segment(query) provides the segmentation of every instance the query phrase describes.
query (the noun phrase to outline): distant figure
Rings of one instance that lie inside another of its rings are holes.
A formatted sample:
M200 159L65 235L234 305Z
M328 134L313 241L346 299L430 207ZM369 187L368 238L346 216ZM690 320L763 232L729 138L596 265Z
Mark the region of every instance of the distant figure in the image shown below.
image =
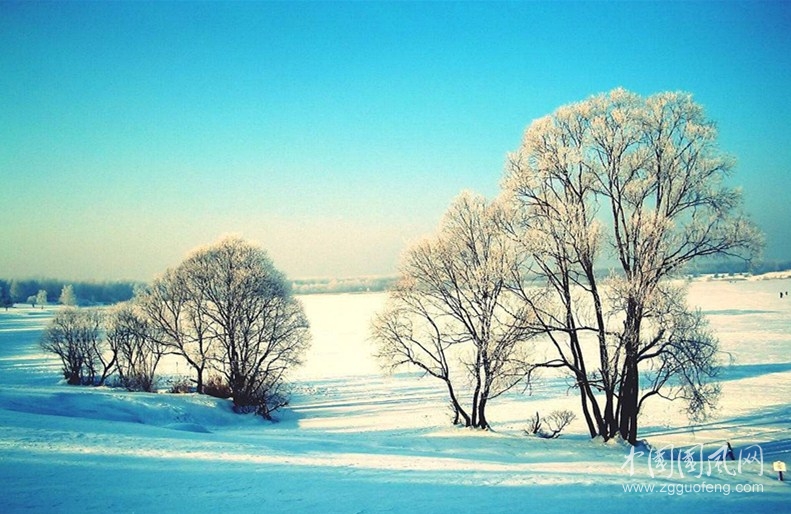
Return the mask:
M727 442L727 458L729 458L731 460L735 460L735 457L733 449L730 443L731 442Z

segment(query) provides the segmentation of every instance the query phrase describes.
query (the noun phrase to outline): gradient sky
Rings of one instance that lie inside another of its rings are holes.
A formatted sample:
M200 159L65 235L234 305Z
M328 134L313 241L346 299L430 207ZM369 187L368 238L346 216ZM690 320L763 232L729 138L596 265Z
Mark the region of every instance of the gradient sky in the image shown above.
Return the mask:
M720 128L720 146L739 160L732 183L743 186L746 207L768 236L767 259L791 258L791 4L783 2L628 2L411 3L100 2L0 3L0 278L53 277L68 279L148 279L179 263L189 250L231 233L259 242L290 277L393 274L400 253L408 243L433 230L452 199L464 188L493 197L498 191L506 153L515 149L529 121L564 105L619 86L646 95L665 90L689 90Z

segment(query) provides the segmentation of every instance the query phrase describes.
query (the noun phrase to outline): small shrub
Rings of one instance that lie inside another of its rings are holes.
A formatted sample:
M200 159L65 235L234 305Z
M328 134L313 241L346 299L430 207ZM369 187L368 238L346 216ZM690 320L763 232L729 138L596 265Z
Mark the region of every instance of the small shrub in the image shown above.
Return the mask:
M227 399L232 396L232 391L230 387L222 377L217 375L214 375L209 377L204 384L203 391L207 395L218 398Z
M551 439L557 438L560 434L570 423L576 419L576 415L571 410L554 410L549 415L542 419L538 412L525 431L527 435L535 435L542 438Z
M193 388L189 379L185 378L180 379L176 380L171 384L169 391L173 394L186 394L192 392Z
M527 435L534 435L538 434L541 430L542 425L540 417L539 412L536 412L535 418L531 419L530 425L528 427L525 431Z
M121 385L131 392L156 392L156 383L155 385L154 377L144 373L138 373L130 375L121 375L120 378Z
M234 405L233 410L237 413L254 413L268 420L273 420L272 414L280 408L288 405L289 401L289 396L288 391L281 388L277 388L274 390L261 390L248 395L241 395L237 394L232 396Z

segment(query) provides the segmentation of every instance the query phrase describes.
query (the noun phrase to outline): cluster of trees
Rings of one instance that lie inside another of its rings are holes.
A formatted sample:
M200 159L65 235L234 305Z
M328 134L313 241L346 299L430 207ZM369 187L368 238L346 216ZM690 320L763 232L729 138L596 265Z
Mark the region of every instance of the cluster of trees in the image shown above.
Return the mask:
M500 196L493 201L465 191L452 203L437 233L407 250L384 308L371 323L378 358L388 368L414 367L437 379L447 393L455 424L482 429L489 428L488 403L518 386L539 378L540 369L554 369L566 375L577 392L581 413L591 437L620 438L636 444L639 414L649 399L682 400L691 418L705 416L720 395L716 381L718 344L700 311L688 308L683 281L673 280L718 258L748 262L760 251L762 236L741 209L739 193L725 183L734 162L717 147L715 126L687 93L662 93L647 97L617 89L559 109L529 125L519 148L509 156ZM254 411L266 417L288 400L284 388L287 371L299 363L309 341L308 323L288 284L263 251L233 237L200 250L150 285L139 289L132 300L107 311L66 309L57 314L41 343L61 358L65 378L72 384L102 383L114 372L128 389L152 389L157 365L164 355L178 355L190 366L198 393L225 391L239 411ZM537 413L529 431L554 438L574 417L574 412L556 412L542 419ZM338 283L326 283L322 289L345 287ZM371 283L345 284L368 289Z
M547 367L563 371L578 391L581 412L591 436L637 441L638 416L648 399L655 397L685 401L690 417L703 416L717 399L716 369L717 343L700 312L687 307L684 286L671 279L696 262L720 256L749 260L761 248L761 235L742 212L738 192L724 183L734 164L716 145L716 129L688 93L662 93L644 98L620 88L559 109L527 127L521 146L509 157L501 195L493 203L471 193L464 193L452 204L436 235L410 248L401 262L398 281L385 308L372 323L380 360L389 367L414 366L442 382L454 411L454 422L477 428L487 428L486 403Z
M61 280L47 279L13 280L6 280L0 279L0 307L9 308L16 303L26 303L39 306L44 305L48 302L59 301L65 287L70 288L74 304L63 305L109 305L132 299L134 290L139 284L128 282L65 282Z
M287 372L299 363L309 344L309 327L301 305L292 295L287 280L274 266L264 251L240 239L227 238L212 246L197 250L176 268L169 270L149 287L139 289L132 300L104 310L68 308L58 312L42 338L42 348L60 357L68 384L103 384L111 376L117 376L123 386L131 390L154 390L157 365L166 354L181 357L193 372L197 392L230 397L238 412L254 412L267 418L288 401L286 382Z
M72 285L68 284L63 286L57 300L58 303L65 306L73 306L77 305L77 300ZM48 294L46 289L39 289L35 295L29 295L25 301L33 308L37 306L42 308L48 304ZM0 306L6 309L13 307L14 303L10 294L5 294L4 290L0 288Z

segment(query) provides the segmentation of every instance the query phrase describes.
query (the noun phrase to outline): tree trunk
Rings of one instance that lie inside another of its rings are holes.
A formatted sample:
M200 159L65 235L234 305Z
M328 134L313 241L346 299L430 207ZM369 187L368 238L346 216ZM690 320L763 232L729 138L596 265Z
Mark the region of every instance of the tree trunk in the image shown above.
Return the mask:
M591 437L598 435L608 438L604 426L604 422L598 402L592 390L588 379L586 366L579 339L575 331L570 334L570 345L574 359L575 375L582 399L583 411L591 433ZM567 320L573 328L573 318L569 312L567 315Z
M196 367L197 376L196 379L196 392L199 394L204 394L204 382L203 377L204 369L201 367Z
M593 420L589 409L588 404L587 394L582 390L583 384L579 382L581 403L583 413L586 423L588 427L591 438L595 438L597 435L597 428Z
M454 424L459 424L459 415L464 419L464 427L471 427L471 421L470 417L464 410L459 403L452 386L450 380L446 380L446 383L453 408L455 413Z
M489 428L488 422L485 415L485 408L487 403L487 399L486 395L481 395L479 400L478 413L478 418L477 423L475 426L476 428L485 429Z
M479 347L475 370L475 387L472 400L472 407L471 426L476 428L479 427L479 419L480 415L479 406L481 394L481 351Z
M637 421L639 388L638 353L642 312L636 299L630 298L627 304L626 320L624 322L624 337L625 357L620 394L619 398L620 402L619 409L620 413L619 426L619 431L622 438L633 445L637 443Z
M597 327L597 336L599 348L599 357L601 366L602 384L605 394L605 406L604 404L601 435L607 440L613 437L618 431L618 425L614 411L615 395L615 381L612 373L609 352L607 347L606 324L604 319L602 303L592 262L588 259L583 265L589 285L595 311Z
M634 356L627 356L624 368L624 377L620 395L620 410L619 431L622 438L633 445L637 443L637 419L638 409L637 404L639 388L638 387L638 375L636 359Z
M79 369L72 369L67 375L68 381L66 382L70 385L80 385L82 381L81 376Z
M475 390L473 395L472 404L471 418L471 422L470 426L474 427L478 427L479 407L479 402L478 398L479 398L480 387L478 386Z

